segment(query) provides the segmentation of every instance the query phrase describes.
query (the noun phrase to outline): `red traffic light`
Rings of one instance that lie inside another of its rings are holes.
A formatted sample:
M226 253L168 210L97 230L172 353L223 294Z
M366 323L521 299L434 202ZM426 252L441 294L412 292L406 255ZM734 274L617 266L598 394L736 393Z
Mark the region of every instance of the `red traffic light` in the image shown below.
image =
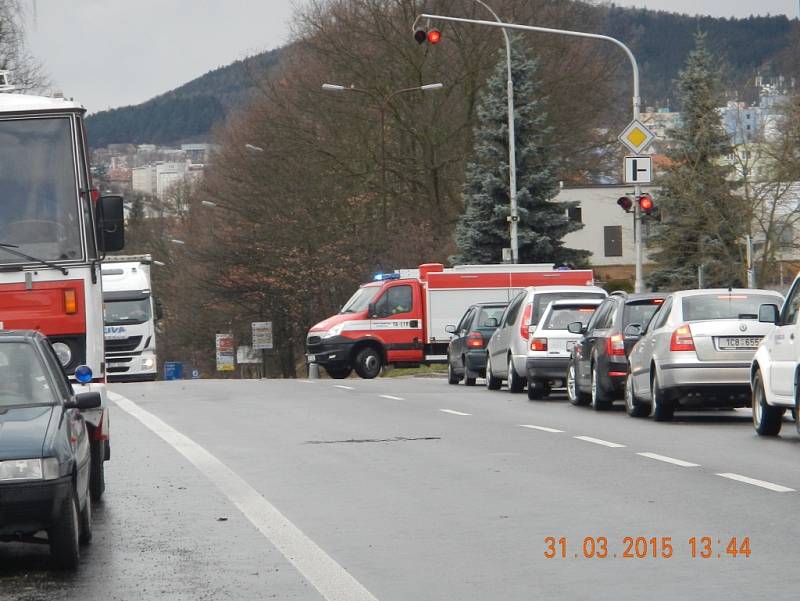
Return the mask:
M427 34L427 39L429 43L433 45L438 44L441 40L441 32L436 29L431 29Z
M417 29L414 33L414 37L415 41L419 44L421 44L425 42L427 38L427 33L425 30L421 29Z
M638 198L638 202L640 210L644 213L647 214L651 213L655 207L655 204L653 200L651 195L645 194Z
M633 205L633 201L627 196L624 196L617 199L617 204L625 211L629 213Z

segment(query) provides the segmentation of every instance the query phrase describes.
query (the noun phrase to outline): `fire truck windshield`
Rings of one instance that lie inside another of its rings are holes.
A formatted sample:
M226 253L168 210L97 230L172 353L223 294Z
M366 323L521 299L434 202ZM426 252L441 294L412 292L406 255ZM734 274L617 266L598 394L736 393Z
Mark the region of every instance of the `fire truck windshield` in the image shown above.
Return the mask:
M19 252L13 253L7 248L0 247L0 264L24 263L28 261L20 253L38 258L42 261L77 260L82 258L80 221L75 161L70 119L66 117L37 118L0 120L0 241Z
M347 313L356 313L367 309L369 305L377 294L381 289L381 286L364 286L366 287L359 288L341 309L340 314Z

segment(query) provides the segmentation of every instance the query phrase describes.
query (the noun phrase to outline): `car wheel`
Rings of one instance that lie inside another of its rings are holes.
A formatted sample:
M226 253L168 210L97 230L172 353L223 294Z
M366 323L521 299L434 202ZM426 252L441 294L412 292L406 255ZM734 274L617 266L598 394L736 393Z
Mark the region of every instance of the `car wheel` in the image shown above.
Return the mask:
M523 378L518 375L513 363L513 359L509 356L508 363L508 379L507 379L509 391L513 393L518 393L522 392L525 386L525 382Z
M48 531L48 538L51 556L56 566L60 568L73 570L77 568L80 559L79 536L79 519L76 494L73 487L69 487L69 495L63 501L60 513L52 527Z
M576 366L574 360L571 360L567 370L566 385L568 398L571 404L578 406L585 405L587 404L588 399L586 394L580 391L577 383Z
M595 368L595 364L593 361L590 368L591 388L591 405L594 410L599 411L607 410L611 408L612 402L607 397L606 393L604 392L598 379L599 375Z
M105 478L104 474L105 454L105 442L101 440L91 441L90 450L91 457L90 466L90 477L89 490L93 501L98 502L101 498L105 489Z
M327 367L325 368L329 376L333 379L345 379L349 377L352 372L352 368L348 366L349 367Z
M473 372L471 372L468 368L466 357L462 357L462 361L465 369L464 376L464 382L466 386L475 386L477 377Z
M492 390L499 390L501 387L503 381L495 377L492 371L490 358L487 356L486 377L486 383L487 389Z
M80 512L79 537L79 542L81 545L85 545L91 542L92 538L92 503L91 494L87 494L86 497L84 509Z
M551 392L549 387L544 382L536 380L532 380L528 382L528 396L529 400L541 400L547 397Z
M448 384L455 385L459 383L461 378L456 375L453 369L452 364L448 357Z
M653 373L651 382L652 408L652 414L655 421L660 421L664 422L672 420L674 415L674 405L666 399L665 395L658 382L657 374Z
M760 436L777 436L781 430L782 420L784 409L772 406L767 403L762 376L759 370L755 376L753 382L752 411L753 422L755 430Z
M364 379L373 379L380 374L382 367L382 360L379 352L374 347L365 347L358 352L355 359L355 369L358 375Z
M628 374L626 381L624 395L627 414L632 417L646 417L650 412L650 407L638 401L634 395L633 384L633 378L632 374Z

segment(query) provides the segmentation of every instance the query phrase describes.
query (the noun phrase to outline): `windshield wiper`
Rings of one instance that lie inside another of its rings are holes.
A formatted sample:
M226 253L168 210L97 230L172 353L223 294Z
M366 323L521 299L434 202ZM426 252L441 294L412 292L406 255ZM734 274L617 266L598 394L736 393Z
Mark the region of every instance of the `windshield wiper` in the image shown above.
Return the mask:
M37 258L14 249L20 248L17 245L0 242L0 248L4 249L8 252L21 258L37 262L41 264L61 271L64 275L68 275L68 270L64 267L44 259Z

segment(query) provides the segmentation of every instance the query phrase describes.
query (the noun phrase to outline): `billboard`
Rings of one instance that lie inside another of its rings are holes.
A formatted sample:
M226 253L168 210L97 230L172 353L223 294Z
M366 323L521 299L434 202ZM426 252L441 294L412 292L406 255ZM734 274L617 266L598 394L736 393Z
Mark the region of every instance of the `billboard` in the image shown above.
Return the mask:
M273 349L273 335L272 324L271 320L266 322L252 322L252 348L255 350L269 350Z
M216 336L216 367L218 371L235 371L234 339L232 334L222 334L218 333Z

